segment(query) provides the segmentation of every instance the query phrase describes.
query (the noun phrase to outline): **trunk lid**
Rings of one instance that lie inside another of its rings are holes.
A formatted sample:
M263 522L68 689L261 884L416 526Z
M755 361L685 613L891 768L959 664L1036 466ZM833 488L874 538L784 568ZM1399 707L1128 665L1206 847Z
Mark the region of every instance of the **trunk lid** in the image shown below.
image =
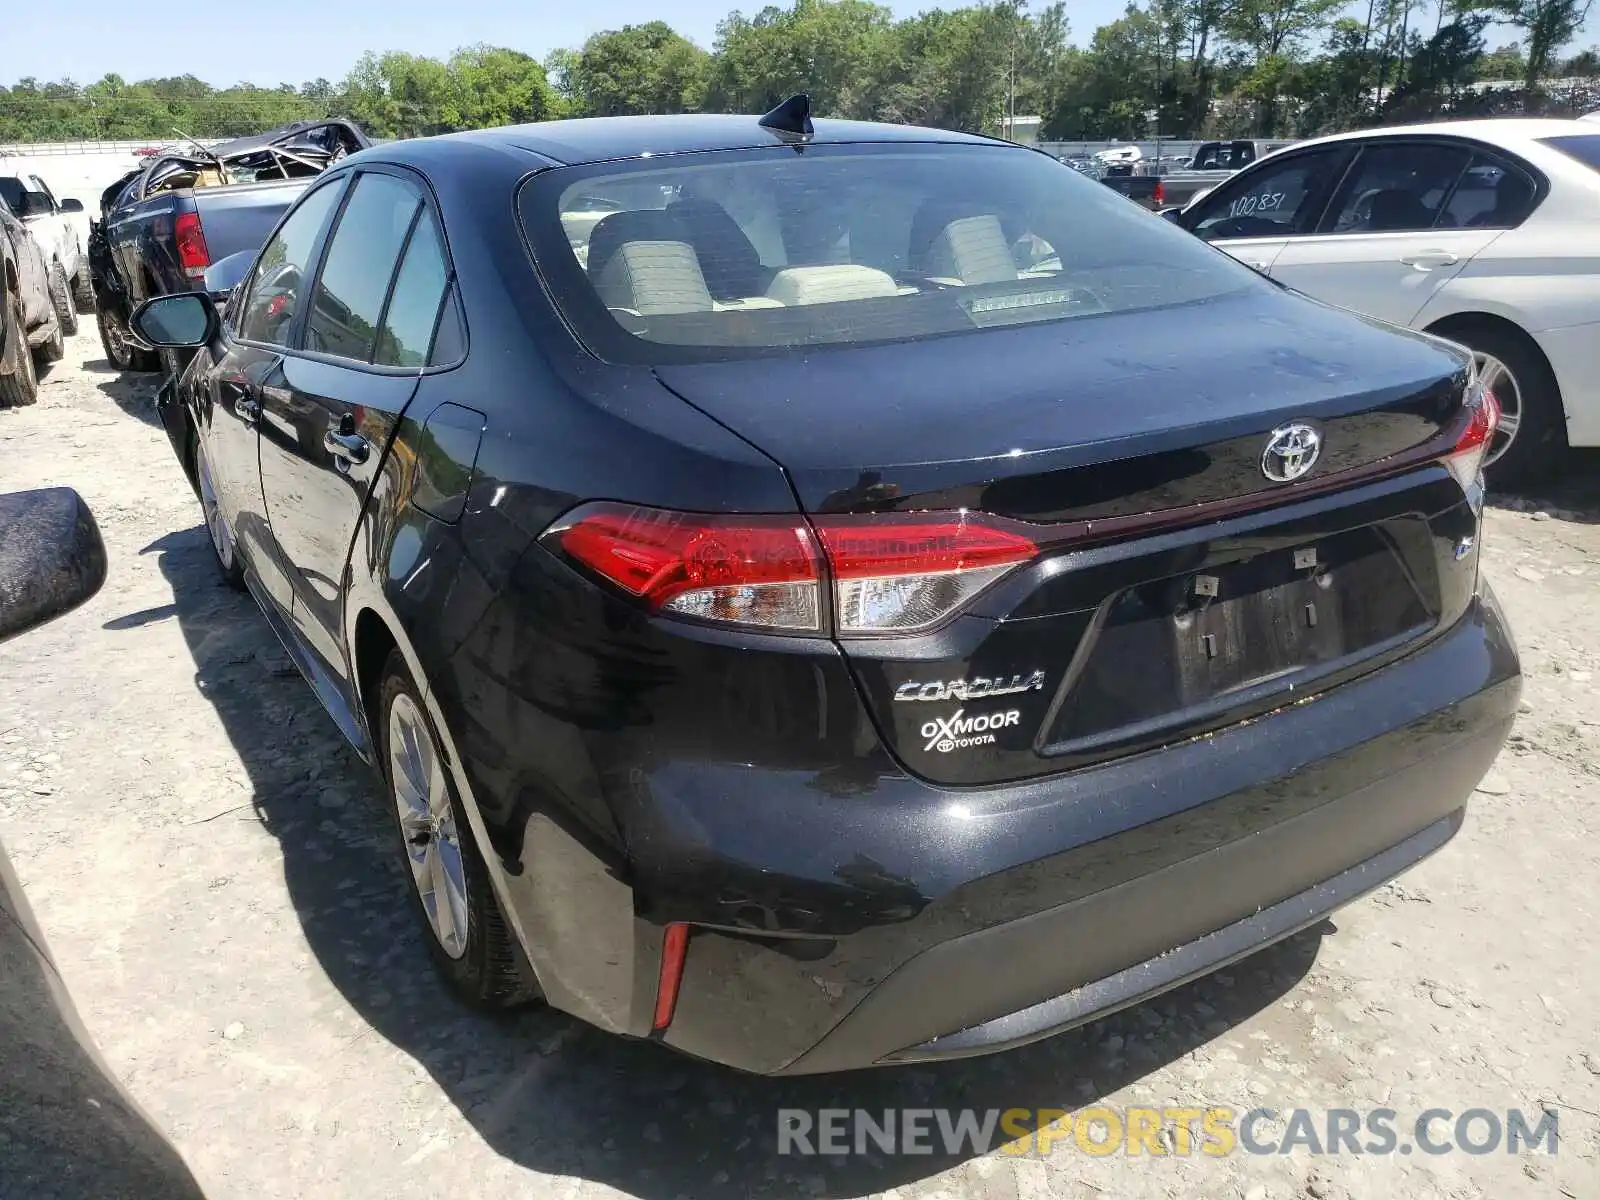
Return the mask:
M1048 773L1154 747L1258 713L1386 662L1464 611L1476 578L1476 510L1458 482L1434 461L1461 418L1467 357L1442 343L1278 292L1257 292L1164 310L805 355L656 368L666 386L775 458L789 474L804 510L816 514L972 509L1036 526L1041 555L982 594L958 616L924 634L839 640L886 743L909 770L942 784L984 784ZM1305 425L1321 440L1314 466L1294 481L1272 480L1262 467L1268 440L1287 425Z

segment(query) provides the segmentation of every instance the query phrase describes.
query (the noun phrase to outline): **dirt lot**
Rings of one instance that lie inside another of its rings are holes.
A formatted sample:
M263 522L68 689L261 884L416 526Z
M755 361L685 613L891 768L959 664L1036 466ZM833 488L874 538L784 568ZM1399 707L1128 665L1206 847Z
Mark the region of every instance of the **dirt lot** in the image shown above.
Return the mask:
M111 1063L217 1196L718 1197L816 1195L1030 1200L1037 1196L1468 1197L1600 1196L1600 754L1600 485L1497 507L1486 532L1489 571L1515 622L1527 673L1524 714L1455 842L1415 871L1316 930L1158 1002L1035 1047L977 1063L780 1083L746 1078L599 1034L549 1011L489 1021L456 1008L431 977L372 782L298 678L249 600L217 585L197 508L148 405L154 382L113 376L90 332L46 378L37 408L0 414L0 490L69 483L86 495L108 540L112 567L105 590L86 608L0 652L0 829L86 1021ZM1426 1107L1559 1113L1558 1154L1164 1157L1090 1156L1069 1147L1050 1156L782 1158L774 1151L778 1107L1077 1107L1097 1104L1394 1108L1405 1123Z

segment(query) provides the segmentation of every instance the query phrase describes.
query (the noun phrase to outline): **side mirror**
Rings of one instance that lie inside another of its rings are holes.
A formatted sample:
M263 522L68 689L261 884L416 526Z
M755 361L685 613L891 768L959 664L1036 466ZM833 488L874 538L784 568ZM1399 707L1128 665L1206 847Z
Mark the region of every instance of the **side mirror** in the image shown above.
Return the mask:
M233 293L249 273L257 252L253 250L245 250L223 258L206 269L204 277L204 287L221 313L230 299Z
M61 201L61 212L71 214L83 213L85 208L82 202L76 199L69 198Z
M52 488L0 495L0 642L29 630L67 612L92 597L102 586L107 570L105 549L98 527L86 504L73 488Z
M206 345L216 333L219 320L216 308L209 296L199 292L182 292L157 296L142 303L132 314L129 321L130 330L148 347L156 349L192 348Z
M22 219L44 215L52 215L55 211L50 199L46 193L35 191L25 191L22 196L22 202L16 215Z
M1183 211L1180 207L1166 208L1160 212L1160 216L1167 221L1177 224L1181 223L1180 219Z

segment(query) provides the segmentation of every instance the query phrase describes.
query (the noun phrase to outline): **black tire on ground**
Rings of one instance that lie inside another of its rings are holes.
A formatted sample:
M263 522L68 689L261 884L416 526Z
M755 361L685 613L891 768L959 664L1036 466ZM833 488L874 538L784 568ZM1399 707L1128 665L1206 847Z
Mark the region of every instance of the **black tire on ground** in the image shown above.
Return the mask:
M80 314L89 314L96 311L96 300L91 269L85 260L72 280L73 297L77 310Z
M73 299L71 285L61 264L57 262L52 265L49 283L52 303L63 336L74 336L78 329L78 314Z
M37 364L48 365L61 361L65 354L65 340L59 319L53 312L50 317L51 336L33 351Z
M1550 482L1564 463L1567 449L1566 422L1559 387L1551 369L1536 345L1522 331L1494 322L1463 322L1440 332L1479 353L1501 361L1514 379L1520 409L1516 434L1499 458L1485 469L1490 487L1516 487Z
M9 367L9 373L0 374L0 408L28 406L36 402L38 395L37 377L32 355L27 344L20 298L13 294L4 301L4 308L0 310L0 322L4 323L5 366Z
M461 855L466 888L468 927L465 950L458 959L450 957L434 932L413 875L408 847L399 817L390 751L390 714L398 698L406 695L427 724L436 751L439 739L400 652L394 649L386 662L378 694L376 739L402 866L413 907L423 927L423 937L438 973L461 999L480 1009L502 1009L541 999L538 989L529 986L518 967L518 956L512 935L500 909L483 860L447 768L442 770Z
M99 308L96 313L100 339L108 361L115 369L136 372L153 372L160 368L160 360L155 352L142 350L128 342L115 314Z

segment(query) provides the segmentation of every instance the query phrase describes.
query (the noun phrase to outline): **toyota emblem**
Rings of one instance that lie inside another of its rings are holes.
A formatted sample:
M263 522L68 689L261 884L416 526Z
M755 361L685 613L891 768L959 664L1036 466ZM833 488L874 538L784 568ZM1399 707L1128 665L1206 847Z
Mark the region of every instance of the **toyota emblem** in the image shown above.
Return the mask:
M1275 482L1290 482L1298 479L1310 472L1318 460L1322 449L1322 437L1318 430L1308 424L1296 423L1277 428L1270 434L1261 458L1261 470L1266 478Z

